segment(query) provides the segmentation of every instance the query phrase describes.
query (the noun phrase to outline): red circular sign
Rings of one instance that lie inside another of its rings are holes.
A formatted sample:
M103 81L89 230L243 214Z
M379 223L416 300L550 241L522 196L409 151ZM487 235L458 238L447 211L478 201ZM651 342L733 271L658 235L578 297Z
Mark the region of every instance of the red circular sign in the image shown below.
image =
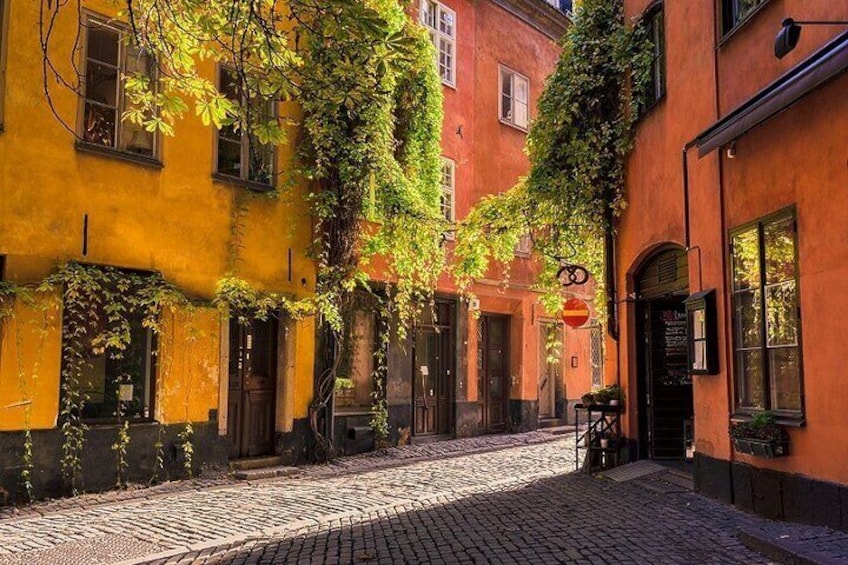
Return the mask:
M564 323L571 327L577 328L582 326L589 320L590 314L589 306L582 300L576 298L572 298L565 303L562 316Z

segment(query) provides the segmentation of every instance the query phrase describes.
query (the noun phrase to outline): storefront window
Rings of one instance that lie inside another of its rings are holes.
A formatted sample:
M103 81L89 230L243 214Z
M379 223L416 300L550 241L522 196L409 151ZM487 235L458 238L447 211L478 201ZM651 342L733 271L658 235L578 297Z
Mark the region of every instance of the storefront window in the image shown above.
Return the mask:
M732 236L733 306L737 401L737 407L761 410L770 410L799 415L803 412L801 374L800 327L798 312L796 257L796 224L794 214L784 214L773 219L768 219L737 231Z

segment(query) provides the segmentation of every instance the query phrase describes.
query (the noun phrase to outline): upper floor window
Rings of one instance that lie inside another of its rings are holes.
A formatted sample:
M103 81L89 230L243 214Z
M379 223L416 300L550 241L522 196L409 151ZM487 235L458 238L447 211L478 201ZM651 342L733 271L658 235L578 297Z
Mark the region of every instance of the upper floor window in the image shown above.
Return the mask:
M124 29L94 18L87 18L84 28L86 50L84 70L82 119L80 137L84 142L146 157L156 157L157 135L141 126L122 119L124 112L132 105L124 91L122 77L141 74L152 79L155 75L153 61L149 55L129 43Z
M662 2L646 14L646 30L653 46L649 82L645 91L645 98L642 104L642 108L649 108L663 97L665 93L665 59L664 14L663 6Z
M529 257L531 253L532 249L532 239L530 233L526 233L521 235L521 236L516 244L514 251L515 255L522 257Z
M797 416L802 413L801 353L799 307L797 284L797 260L796 222L794 213L784 213L737 230L731 235L732 291L736 388L737 407L743 409L766 410Z
M735 29L740 24L761 5L768 0L721 0L721 18L722 36Z
M234 123L224 126L218 131L216 149L216 174L246 182L271 187L274 182L275 148L274 144L263 144L247 125ZM221 66L219 70L218 89L223 95L243 108L247 109L248 122L267 121L275 117L275 105L273 100L256 96L248 96L243 90L235 74L231 69Z
M499 115L501 121L525 130L528 124L529 80L524 76L502 66L499 73L500 91Z
M456 86L456 15L454 11L440 3L432 0L422 0L420 7L420 22L429 29L431 39L436 49L438 70L443 83L452 86Z
M441 181L442 193L441 208L444 217L451 225L455 223L455 162L443 156L442 161L442 172ZM453 232L448 232L448 237L453 238Z

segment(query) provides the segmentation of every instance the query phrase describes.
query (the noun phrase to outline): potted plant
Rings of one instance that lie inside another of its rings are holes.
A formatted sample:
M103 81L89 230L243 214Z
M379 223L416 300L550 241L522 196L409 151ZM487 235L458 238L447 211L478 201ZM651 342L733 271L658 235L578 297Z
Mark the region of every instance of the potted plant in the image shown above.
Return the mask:
M592 392L588 392L584 394L583 394L581 398L582 405L585 406L589 406L595 403L595 398L593 393Z
M788 434L785 429L778 425L770 412L762 412L755 415L750 421L732 422L729 430L736 452L762 457L771 458L780 457L788 455Z
M611 398L609 388L602 388L594 393L595 401L598 404L608 404Z
M617 406L624 403L624 393L622 388L618 385L611 385L607 388L609 399L609 404L612 406Z

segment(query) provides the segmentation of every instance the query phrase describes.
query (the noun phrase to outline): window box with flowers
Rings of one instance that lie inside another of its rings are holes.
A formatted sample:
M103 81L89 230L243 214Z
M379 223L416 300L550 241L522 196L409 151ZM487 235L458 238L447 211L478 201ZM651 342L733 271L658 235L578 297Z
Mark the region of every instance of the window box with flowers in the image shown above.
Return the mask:
M759 457L772 458L787 456L789 452L789 439L788 434L784 428L777 424L772 414L768 412L760 412L749 421L732 422L730 428L730 435L734 445L734 449L738 452Z

